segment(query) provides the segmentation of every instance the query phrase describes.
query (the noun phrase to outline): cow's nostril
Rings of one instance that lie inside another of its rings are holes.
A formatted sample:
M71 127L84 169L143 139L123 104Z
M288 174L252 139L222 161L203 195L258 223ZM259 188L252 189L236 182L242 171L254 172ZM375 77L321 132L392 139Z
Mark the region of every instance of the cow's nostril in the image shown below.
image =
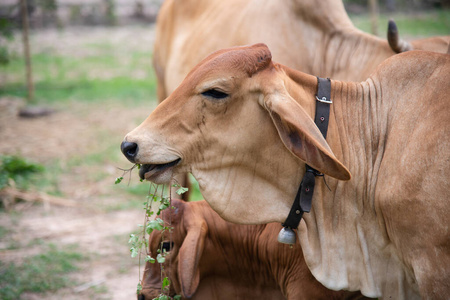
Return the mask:
M135 143L126 142L122 142L121 147L121 151L130 162L135 163L135 158L138 152L138 145Z

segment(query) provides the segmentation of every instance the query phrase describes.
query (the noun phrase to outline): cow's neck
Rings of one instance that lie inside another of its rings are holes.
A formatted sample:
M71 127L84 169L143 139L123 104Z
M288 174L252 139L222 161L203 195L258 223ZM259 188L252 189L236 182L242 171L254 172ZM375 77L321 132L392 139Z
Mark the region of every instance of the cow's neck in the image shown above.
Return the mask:
M365 80L383 60L395 54L386 40L363 32L357 29L350 20L341 1L309 1L293 0L293 10L297 15L298 25L294 30L303 31L301 36L305 37L304 43L315 46L308 48L300 48L297 54L303 60L304 64L296 67L307 73L323 77L328 77L339 80L360 81ZM321 13L309 13L315 11Z
M373 205L372 185L374 184L373 180L376 176L380 161L383 155L384 147L384 138L386 135L389 104L387 101L382 101L379 86L370 79L362 83L344 82L332 80L331 98L333 102L330 109L330 120L327 141L337 157L351 172L353 179L348 182L336 181L337 185L341 184L350 188L361 194L358 197L359 201L364 201L366 205ZM353 182L357 182L357 186L352 185Z
M407 283L408 279L403 270L394 251L391 247L383 223L383 219L374 202L377 173L383 156L385 136L388 128L389 102L381 100L381 92L376 83L370 79L362 83L348 83L332 81L330 122L328 130L327 141L335 155L351 171L352 179L347 182L336 180L329 176L324 176L330 191L322 179L316 180L311 213L305 215L299 227L299 235L306 262L314 276L326 286L332 289L340 289L361 290L366 296L379 297L383 290L393 288L400 292L392 297L398 299L404 299L410 297ZM296 84L303 85L299 81L306 76L290 76L291 82L285 86L295 90ZM301 103L307 101L314 101L314 94L306 100L297 99L302 106L311 106L311 103Z
M395 54L388 44L387 41L365 33L355 28L346 28L336 28L332 31L323 32L322 41L316 50L312 72L312 74L324 77L329 77L335 79L342 80L361 81L366 79L382 61Z

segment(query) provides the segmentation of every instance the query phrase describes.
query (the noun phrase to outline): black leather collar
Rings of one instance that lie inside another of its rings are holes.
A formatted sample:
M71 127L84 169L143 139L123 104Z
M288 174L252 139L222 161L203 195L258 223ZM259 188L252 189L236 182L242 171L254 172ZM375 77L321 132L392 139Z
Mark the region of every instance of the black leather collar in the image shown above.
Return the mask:
M287 219L282 225L286 229L297 229L304 213L310 211L312 203L312 199L315 183L315 176L323 176L323 174L306 164L306 171L301 183ZM315 123L326 140L328 127L330 110L330 105L332 102L330 98L331 90L331 82L329 78L326 79L317 77L318 81L318 89L316 97L316 106Z

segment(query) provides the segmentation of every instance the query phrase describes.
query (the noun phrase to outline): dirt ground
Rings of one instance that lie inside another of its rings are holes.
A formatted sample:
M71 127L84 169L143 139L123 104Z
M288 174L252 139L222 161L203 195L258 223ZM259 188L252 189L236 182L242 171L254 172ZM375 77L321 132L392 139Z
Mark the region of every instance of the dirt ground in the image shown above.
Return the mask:
M13 239L20 247L13 250L2 250L9 245L0 244L0 258L3 262L12 261L19 262L25 257L41 253L42 245L24 246L31 240L39 240L61 246L74 244L78 245L77 251L90 256L89 260L83 264L82 271L74 274L74 281L90 284L94 287L105 286L105 294L98 294L86 289L74 294L78 287L61 290L52 295L26 295L22 299L60 299L62 295L66 299L99 299L133 299L139 276L139 270L136 259L130 258L127 242L128 235L137 230L137 226L143 218L143 210L133 209L108 212L98 206L123 202L127 201L127 195L123 193L114 196L114 178L121 174L114 165L106 165L103 170L111 176L97 182L82 178L89 170L89 166L81 165L75 168L75 173L63 175L59 180L59 187L65 198L75 200L79 207L67 207L54 205L19 203L11 208L17 213L4 215L0 220L0 225L6 228L14 228ZM113 108L104 113L104 108L99 108L83 118L72 113L61 111L50 116L36 119L23 119L15 117L8 118L7 125L3 123L0 129L0 153L20 154L34 161L43 162L57 158L64 161L74 155L80 155L86 145L94 141L99 130L107 130L117 136L118 152L121 137L125 135L117 133L130 126L126 123L143 113L132 109L117 111Z
M127 243L130 233L137 231L144 218L143 210L135 207L127 208L127 201L134 197L114 184L114 179L123 173L116 167L131 167L119 152L120 143L125 134L139 124L151 110L150 105L135 107L127 107L122 104L112 104L73 103L46 117L28 119L16 117L21 101L10 98L1 98L0 103L0 154L13 154L20 155L34 162L45 163L57 162L60 168L70 168L71 172L62 172L56 180L59 190L65 199L77 201L76 208L45 203L16 202L9 212L2 212L0 218L0 226L9 230L7 237L0 242L0 260L5 263L12 262L20 263L24 258L43 252L44 245L53 244L62 247L69 245L76 245L76 251L82 253L87 258L81 263L79 271L71 273L70 277L76 283L74 287L65 288L53 293L22 295L22 299L118 299L136 299L135 293L140 274L137 259L130 257L129 247ZM57 38L62 52L64 47L73 47L78 43L80 38L91 40L107 36L120 47L124 43L153 43L153 31L140 27L131 32L124 30L94 28L80 33L67 30L63 33L49 30L33 36L40 48L54 43ZM101 166L92 166L82 160L73 166L74 157L83 157L90 154L100 156L104 154L115 159L106 159L107 163ZM139 40L131 37L135 34L144 38ZM117 155L104 152L117 150ZM126 207L119 209L111 209L120 206Z

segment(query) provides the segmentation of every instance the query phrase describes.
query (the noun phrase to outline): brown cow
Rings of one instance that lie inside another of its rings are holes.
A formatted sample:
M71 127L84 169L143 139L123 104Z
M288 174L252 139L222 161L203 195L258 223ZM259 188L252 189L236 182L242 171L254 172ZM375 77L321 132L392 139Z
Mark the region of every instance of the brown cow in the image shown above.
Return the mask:
M383 61L397 52L414 49L438 51L443 53L447 51L450 37L438 37L414 41L410 44L400 43L395 24L390 22L390 44L396 51L392 50L387 41L361 31L354 27L345 10L341 0L292 0L288 1L270 0L182 0L166 0L163 4L158 16L154 52L154 65L158 79L157 86L158 98L161 102L178 86L190 70L205 57L214 51L228 47L260 43L268 44L275 61L313 75L337 79L357 81L365 80L372 71ZM179 178L179 182L184 186L186 180ZM187 199L189 194L185 193L182 198Z
M264 44L240 47L215 52L197 65L181 84L144 122L125 137L122 148L129 161L142 164L140 177L159 183L169 182L173 175L182 172L191 172L198 180L202 194L214 210L230 222L253 224L285 221L305 170L305 163L326 174L327 187L322 180L317 180L311 213L305 215L298 232L305 260L315 278L330 289L360 290L367 297L383 297L387 299L448 299L450 292L450 208L448 201L450 194L450 107L448 99L450 92L450 55L421 51L410 51L396 55L386 61L365 81L360 83L331 81L331 109L327 140L323 138L312 118L315 112L317 81L315 77L272 62L270 52Z
M279 299L307 300L314 299L367 299L359 293L329 290L315 280L307 267L298 243L291 248L287 245L278 243L276 237L282 225L274 223L266 225L237 225L225 221L214 212L205 201L191 202L172 200L173 209L164 211L163 218L173 229L171 233L167 232L163 238L160 231L154 231L149 238L149 249L154 258L163 241L163 248L169 250L164 267L174 288L171 295L180 294L186 298L215 300L244 299L274 300ZM145 269L142 282L143 287L141 299L152 299L161 293L161 272L159 263L147 263ZM170 237L174 245L170 247Z

